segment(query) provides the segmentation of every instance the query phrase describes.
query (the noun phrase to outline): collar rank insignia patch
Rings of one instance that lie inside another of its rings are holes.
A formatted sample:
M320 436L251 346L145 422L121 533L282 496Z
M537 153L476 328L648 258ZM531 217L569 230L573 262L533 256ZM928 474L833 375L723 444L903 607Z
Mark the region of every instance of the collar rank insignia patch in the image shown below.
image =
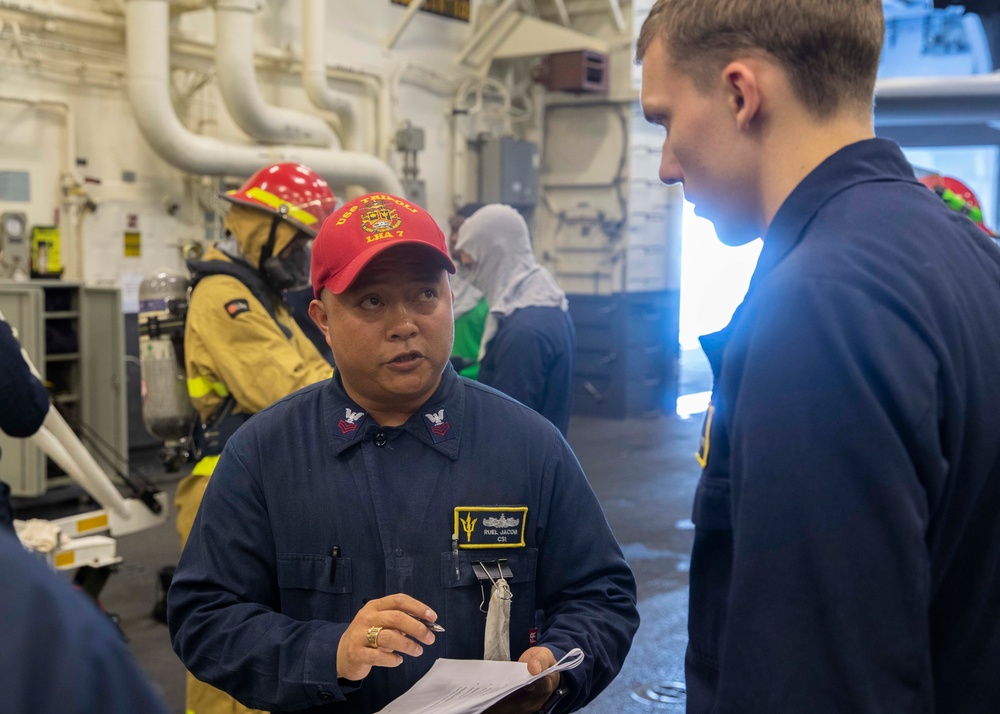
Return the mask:
M434 443L440 443L444 441L456 438L457 434L452 431L450 423L446 418L444 407L436 412L424 414L425 423L430 433Z
M354 412L348 406L345 410L345 417L338 421L338 426L341 432L340 437L350 439L354 438L351 434L357 430L364 421L366 415L363 411Z
M525 525L528 506L473 506L471 507L455 507L454 512L454 533L458 533L458 544L461 549L509 548L525 547Z

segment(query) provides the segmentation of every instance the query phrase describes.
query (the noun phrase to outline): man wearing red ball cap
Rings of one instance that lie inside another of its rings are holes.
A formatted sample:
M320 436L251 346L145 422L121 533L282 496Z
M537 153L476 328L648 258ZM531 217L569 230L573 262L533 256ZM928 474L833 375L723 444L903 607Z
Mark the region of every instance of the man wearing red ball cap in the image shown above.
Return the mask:
M332 369L294 319L286 303L286 292L309 285L309 246L327 216L334 210L335 197L324 179L304 165L286 162L259 169L237 190L219 194L230 205L224 219L228 239L210 247L201 261L187 262L193 279L185 328L184 351L188 393L199 420L194 437L197 464L175 489L176 523L183 547L226 439L254 413L298 389L329 378ZM185 708L188 714L250 714L222 693L188 675Z
M607 686L621 668L638 624L634 578L577 461L561 434L546 419L501 393L455 374L449 362L453 336L452 297L447 274L454 272L443 233L425 210L391 194L368 194L346 204L325 222L313 246L311 316L326 336L337 364L333 379L301 390L256 415L228 442L210 485L169 594L169 619L174 648L194 674L256 709L374 713L411 687L438 658L520 660L535 674L578 646L586 656L580 667L545 678L500 703L496 712L572 711L583 706Z

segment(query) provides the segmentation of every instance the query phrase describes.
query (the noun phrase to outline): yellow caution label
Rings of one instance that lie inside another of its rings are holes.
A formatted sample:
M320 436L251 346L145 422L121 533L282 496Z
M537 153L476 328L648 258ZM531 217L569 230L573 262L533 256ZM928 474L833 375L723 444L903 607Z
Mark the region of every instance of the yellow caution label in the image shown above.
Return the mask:
M141 234L138 232L124 232L124 257L141 257Z
M55 565L57 568L73 566L75 562L75 553L72 551L57 553L55 557Z
M109 519L106 513L93 517L82 519L77 522L77 533L107 528L109 524Z

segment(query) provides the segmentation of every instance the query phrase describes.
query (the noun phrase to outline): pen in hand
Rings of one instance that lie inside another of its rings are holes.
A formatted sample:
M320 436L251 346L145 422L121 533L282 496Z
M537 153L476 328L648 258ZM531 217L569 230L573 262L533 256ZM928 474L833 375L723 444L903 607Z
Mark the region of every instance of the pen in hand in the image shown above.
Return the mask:
M435 622L431 622L423 618L410 614L411 618L412 617L421 623L431 631L437 633L445 632L445 628L439 624Z
M418 621L431 631L437 633L445 632L445 628L436 622L432 622L423 618L417 616L410 613L405 613L414 619ZM362 600L362 604L365 605L371 600L367 598Z

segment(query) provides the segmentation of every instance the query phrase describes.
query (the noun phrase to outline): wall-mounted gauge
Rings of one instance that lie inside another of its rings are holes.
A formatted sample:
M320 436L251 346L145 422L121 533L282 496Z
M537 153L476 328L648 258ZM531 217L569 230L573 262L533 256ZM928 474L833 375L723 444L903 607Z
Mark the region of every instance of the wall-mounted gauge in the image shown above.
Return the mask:
M12 243L19 243L23 241L26 235L27 229L27 217L25 213L17 212L8 212L0 215L0 232L2 232L4 241Z
M22 212L5 212L0 215L0 278L19 280L27 280L29 276L28 270L30 265L30 243L28 230L27 215Z

